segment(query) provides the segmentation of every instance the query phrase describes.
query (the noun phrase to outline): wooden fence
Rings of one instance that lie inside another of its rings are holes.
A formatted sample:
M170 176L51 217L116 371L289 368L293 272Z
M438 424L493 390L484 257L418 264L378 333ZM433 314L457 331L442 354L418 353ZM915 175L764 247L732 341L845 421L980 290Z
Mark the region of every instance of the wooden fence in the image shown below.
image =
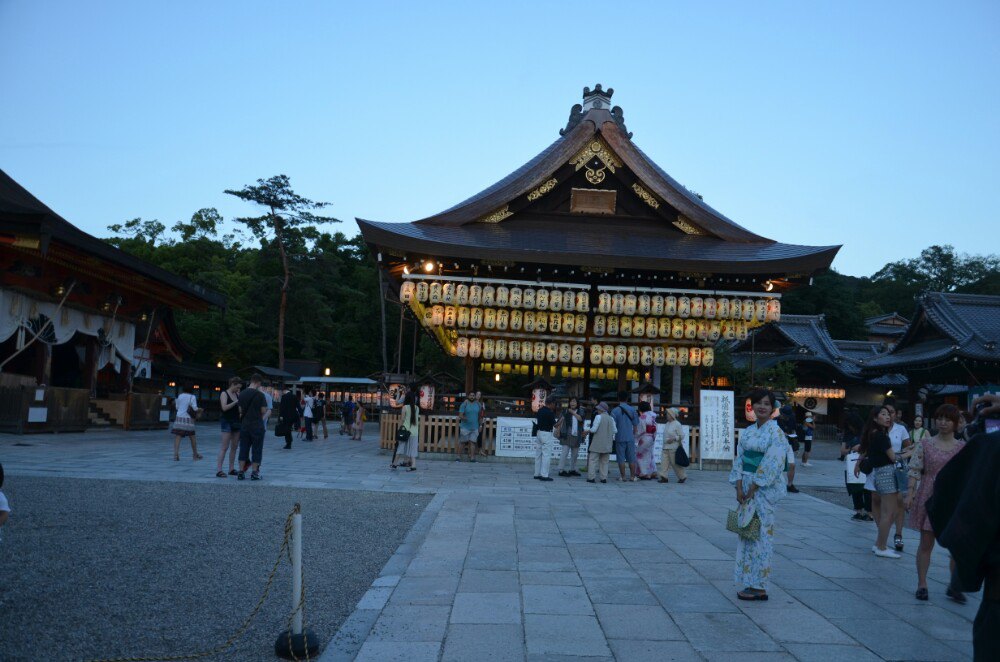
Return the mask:
M37 388L33 386L0 387L0 431L18 433L84 431L88 425L88 407L90 395L88 390L55 387Z
M170 415L173 405L173 398L159 394L133 393L128 396L128 418L126 430L141 430L164 429L168 428L170 424Z

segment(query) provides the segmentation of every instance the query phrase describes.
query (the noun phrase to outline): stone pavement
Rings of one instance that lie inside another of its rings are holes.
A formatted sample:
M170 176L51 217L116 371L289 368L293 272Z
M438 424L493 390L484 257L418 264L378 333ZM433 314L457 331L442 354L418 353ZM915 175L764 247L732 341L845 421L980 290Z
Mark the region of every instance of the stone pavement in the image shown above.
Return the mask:
M267 485L436 493L434 499L324 652L322 660L646 660L682 659L727 660L959 660L971 658L971 624L980 600L977 594L963 607L944 599L948 555L938 548L932 561L929 604L914 600L916 534L906 530L903 560L876 559L870 552L875 526L851 521L849 510L802 494L789 496L779 504L771 599L765 603L737 602L731 576L736 538L724 529L725 512L735 502L724 473L692 471L688 483L588 484L581 479L532 480L530 464L497 462L459 463L425 458L416 472L389 471L387 457L375 447L373 426L361 443L335 437L282 451L273 435L266 442L262 484L213 478L218 428L200 425L202 461L171 461L171 442L165 432L121 433L116 431L21 437L0 434L0 458L9 476L36 475L226 483L234 489L267 489ZM841 485L841 463L814 459L814 468L799 468L798 485Z

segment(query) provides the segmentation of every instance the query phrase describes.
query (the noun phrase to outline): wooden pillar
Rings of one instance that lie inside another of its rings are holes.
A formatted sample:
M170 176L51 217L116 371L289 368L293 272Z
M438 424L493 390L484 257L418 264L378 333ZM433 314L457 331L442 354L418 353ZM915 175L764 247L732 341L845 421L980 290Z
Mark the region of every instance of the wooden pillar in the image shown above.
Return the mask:
M36 361L35 377L40 385L51 386L52 370L52 347L48 344L37 340L35 344Z
M475 361L472 357L465 357L465 392L470 393L475 391L476 366Z
M98 341L96 337L86 336L84 375L84 385L90 392L92 398L96 396L97 377L98 369L98 359L100 350Z
M682 374L681 366L677 365L673 365L671 373L671 395L669 404L674 405L679 404L681 400Z
M654 366L652 370L652 377L651 382L653 386L659 389L661 388L662 374L662 369L658 366ZM661 394L654 394L652 401L654 408L658 407L661 403Z
M702 366L696 366L693 371L692 390L692 405L696 407L700 405L700 395L702 375Z
M618 371L617 386L617 392L620 393L624 391L626 392L630 389L627 388L627 376L628 366L621 366Z

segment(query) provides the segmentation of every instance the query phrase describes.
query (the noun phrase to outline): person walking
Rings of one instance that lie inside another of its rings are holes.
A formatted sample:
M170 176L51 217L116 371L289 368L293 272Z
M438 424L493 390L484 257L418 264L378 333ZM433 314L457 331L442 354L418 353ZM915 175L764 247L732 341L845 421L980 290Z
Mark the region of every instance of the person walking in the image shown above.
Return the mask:
M904 498L907 491L908 482L907 475L907 464L912 448L909 432L898 420L899 416L894 399L886 398L883 404L888 410L892 420L890 424L888 434L894 455L894 462L897 492L894 498L896 502L894 522L895 526L894 547L897 552L903 551L904 547L902 532L905 517Z
M552 452L555 440L554 431L556 420L554 409L556 402L555 396L549 395L537 413L537 430L534 443L535 449L534 478L543 481L552 481L553 479L548 475L550 466Z
M869 480L875 488L873 496L873 508L878 514L876 518L877 527L877 538L872 550L877 557L896 559L902 558L898 552L886 548L889 532L895 520L898 490L895 473L895 455L888 434L892 421L892 415L888 406L883 405L873 409L863 431L860 446L861 457L853 470L856 477L860 475L862 462L866 459L870 465Z
M327 418L327 402L325 398L325 393L318 393L316 397L314 413L316 416L316 435L318 436L319 430L322 429L323 439L328 439Z
M590 439L588 451L587 483L595 483L599 474L601 483L607 483L609 459L613 446L616 429L613 417L609 414L607 404L603 402L598 402L594 410L595 414L590 426Z
M351 434L354 422L355 404L353 401L353 396L348 396L347 401L343 402L341 408L341 428L338 434Z
M363 436L365 417L366 413L364 407L359 401L354 408L354 421L352 427L352 435L351 439L361 441Z
M769 390L756 389L749 395L756 421L740 433L736 459L728 481L735 486L737 503L741 506L752 507L760 522L759 536L755 541L739 537L735 562L734 579L738 589L737 596L740 600L761 601L768 600L767 585L771 572L776 505L786 493L783 471L788 448L787 440L776 422L771 417L776 404L774 396Z
M221 444L217 459L217 470L216 477L224 478L228 475L223 471L223 463L228 449L229 455L229 475L236 475L235 462L239 439L240 424L241 418L238 403L238 397L243 381L238 377L232 377L229 381L228 388L220 393L220 406L222 414L220 419L221 431Z
M459 411L459 435L456 461L460 461L464 452L468 453L470 462L476 462L476 440L479 433L482 410L481 404L477 402L475 392L470 391L460 406Z
M260 469L265 431L263 418L267 411L267 404L261 389L261 375L253 374L250 379L249 387L241 392L239 396L239 404L242 415L240 435L239 454L240 468L237 474L237 480L244 480L246 469L252 469L251 480L261 480Z
M813 414L807 411L805 415L803 427L803 445L802 466L807 467L813 466L809 463L815 431L815 426Z
M298 406L298 398L287 384L279 402L279 419L276 427L276 431L280 430L285 442L283 449L292 449L292 435L294 430L299 427Z
M204 457L198 453L197 445L195 421L200 411L197 405L197 400L185 385L181 385L175 402L176 416L171 430L174 436L174 460L179 462L179 451L181 439L186 437L190 439L193 460L199 460Z
M400 444L396 452L399 459L401 453L404 460L398 464L392 464L391 468L395 469L400 464L407 467L409 471L415 471L418 452L419 414L419 406L415 391L409 390L404 395L403 404L400 415L400 426L410 432L407 442Z
M313 426L315 397L314 399L314 389L306 389L302 402L303 412L303 425L305 429L305 441L310 442L314 440Z
M638 473L636 461L636 447L635 436L639 421L637 412L628 402L628 393L623 391L618 393L619 404L612 410L611 415L615 421L617 431L615 435L615 453L620 474L619 481L623 482L630 480L634 482L638 480ZM630 472L630 478L626 476L626 464Z
M916 556L918 586L915 595L918 600L928 601L927 575L936 536L927 514L926 503L933 493L935 481L942 468L965 446L965 442L954 437L959 421L959 409L953 405L943 404L935 411L938 434L932 437L922 437L914 447L908 470L909 491L904 505L909 514L909 527L920 533L920 541ZM960 603L965 603L964 595L949 585L947 596ZM954 571L954 559L950 564Z
M666 411L667 422L664 431L663 445L661 451L659 478L660 484L669 482L668 474L670 469L674 470L679 483L683 483L687 480L686 469L677 465L675 460L677 449L681 447L683 436L683 428L678 420L679 412L677 408L670 407Z
M787 486L786 491L790 493L797 493L800 491L794 486L795 466L795 453L799 450L798 429L793 407L786 404L780 408L780 414L777 420L777 423L782 432L786 435L786 439L790 447L786 454L787 472Z
M583 435L584 419L579 407L579 402L577 398L573 397L569 400L567 408L563 410L558 435L561 451L558 467L558 475L564 477L577 477L581 475L576 469L576 460Z
M656 414L652 412L650 402L642 401L638 404L639 420L638 429L639 433L636 444L636 457L637 477L641 480L649 480L655 478L657 473L654 455L655 438L657 430Z

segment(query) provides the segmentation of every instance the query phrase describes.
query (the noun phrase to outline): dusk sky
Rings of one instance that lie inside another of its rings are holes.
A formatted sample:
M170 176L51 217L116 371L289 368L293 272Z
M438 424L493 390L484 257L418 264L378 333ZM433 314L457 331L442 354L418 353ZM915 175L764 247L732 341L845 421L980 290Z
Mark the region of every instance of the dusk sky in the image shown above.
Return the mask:
M516 169L555 139L585 86L612 86L634 141L671 175L732 219L759 234L791 244L845 245L833 266L844 274L869 275L889 261L912 257L933 243L950 243L964 253L995 252L1000 168L1000 2L500 2L180 2L0 0L0 167L63 217L92 234L107 236L106 226L139 216L171 225L203 207L216 207L227 218L256 211L222 191L284 172L300 195L333 203L328 213L345 221L329 229L356 235L355 217L384 221L413 221L449 207Z

